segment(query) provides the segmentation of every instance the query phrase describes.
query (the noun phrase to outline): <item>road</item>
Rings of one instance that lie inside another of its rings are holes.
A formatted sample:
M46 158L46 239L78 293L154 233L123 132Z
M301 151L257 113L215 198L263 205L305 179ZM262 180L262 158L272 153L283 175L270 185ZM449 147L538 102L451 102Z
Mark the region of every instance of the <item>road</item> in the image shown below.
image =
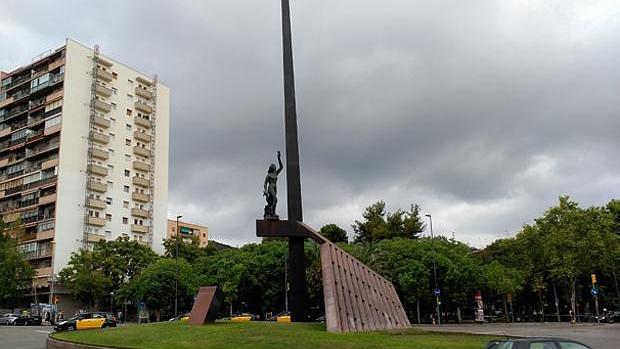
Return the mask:
M45 345L48 334L52 332L52 326L0 326L0 349L45 349Z
M581 324L571 325L567 323L519 323L517 324L482 324L444 325L438 326L428 325L414 326L426 330L437 331L459 332L490 335L505 336L534 337L558 337L576 340L586 344L596 349L616 349L620 348L620 324L604 324L600 325L586 324Z

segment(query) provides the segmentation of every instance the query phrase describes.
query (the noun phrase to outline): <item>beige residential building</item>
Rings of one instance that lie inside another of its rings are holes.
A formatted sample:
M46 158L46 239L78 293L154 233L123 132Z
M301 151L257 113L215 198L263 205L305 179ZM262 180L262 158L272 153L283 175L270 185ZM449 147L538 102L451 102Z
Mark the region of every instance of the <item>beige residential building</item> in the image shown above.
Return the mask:
M200 248L208 246L208 227L179 221L179 233L184 242L190 242L194 237L198 238ZM173 238L177 233L177 229L176 231L177 224L176 220L168 219L168 232L167 234L168 238Z
M166 235L168 188L169 90L154 77L147 76L101 53L68 39L64 46L33 59L31 63L7 73L1 72L0 101L0 216L6 223L21 222L24 232L19 238L19 249L37 271L35 284L45 288L51 278L67 266L71 253L83 248L91 248L94 242L126 236L152 248L156 253L163 253L162 241Z

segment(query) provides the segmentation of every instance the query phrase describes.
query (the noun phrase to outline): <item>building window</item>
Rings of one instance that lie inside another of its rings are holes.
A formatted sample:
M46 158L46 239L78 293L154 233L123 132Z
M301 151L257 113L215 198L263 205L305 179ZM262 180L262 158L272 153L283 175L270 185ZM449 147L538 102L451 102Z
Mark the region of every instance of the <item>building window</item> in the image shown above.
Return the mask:
M124 170L124 173L125 177L129 177L130 175L130 170Z
M131 140L129 139L125 139L125 144L129 146L131 146Z
M127 94L127 97L133 99L133 95L129 94Z
M131 155L127 154L125 154L125 160L127 161L131 161Z
M114 150L110 148L108 148L108 151L111 156L115 155L114 154Z
M117 79L118 75L116 72L112 72L113 78L116 79Z
M125 185L123 188L123 191L127 193L129 193L129 186Z
M123 201L123 207L125 208L129 208L129 202L127 201Z
M118 91L117 88L113 87L111 89L114 95L115 94L116 95Z
M111 133L109 133L110 140L113 141L115 140L115 134Z
M109 205L113 204L112 203L112 199L113 201L112 197L106 197L106 203Z
M113 182L109 181L107 181L107 185L108 189L113 189Z
M106 221L111 221L112 219L112 215L110 214L106 214L105 217L106 217Z
M126 130L131 131L132 127L132 125L128 124L126 124Z
M127 116L131 116L132 114L132 110L130 109L128 109L126 110Z
M110 104L112 109L116 109L117 107L116 103L112 102Z
M128 224L128 217L123 217L122 219L122 223L124 224Z
M133 81L130 79L128 79L128 83L131 84L133 84Z

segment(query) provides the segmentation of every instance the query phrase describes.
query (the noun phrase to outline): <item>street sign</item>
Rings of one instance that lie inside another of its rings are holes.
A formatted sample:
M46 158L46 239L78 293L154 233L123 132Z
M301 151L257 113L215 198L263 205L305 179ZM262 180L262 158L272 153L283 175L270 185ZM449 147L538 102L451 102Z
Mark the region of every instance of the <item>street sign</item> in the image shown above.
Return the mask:
M590 293L591 293L592 296L596 297L598 294L598 289L594 288L592 288Z
M434 295L436 296L440 296L441 292L439 288L436 288L434 291Z

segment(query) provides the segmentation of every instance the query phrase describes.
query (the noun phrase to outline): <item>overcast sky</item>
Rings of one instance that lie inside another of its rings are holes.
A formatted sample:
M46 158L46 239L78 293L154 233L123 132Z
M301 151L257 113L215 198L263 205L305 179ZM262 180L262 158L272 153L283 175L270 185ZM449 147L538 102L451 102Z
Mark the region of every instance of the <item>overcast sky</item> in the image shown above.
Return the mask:
M418 202L425 213L432 213L436 232L479 246L515 233L566 193L585 206L604 204L620 194L620 1L522 0L433 1L291 0L293 27L304 218L315 228L333 222L353 233L350 226L366 206L383 199L391 211ZM253 221L263 215L262 183L269 163L275 162L275 150L284 150L280 17L278 0L140 1L20 1L4 1L0 13L0 70L11 71L47 49L60 47L67 36L90 46L98 44L104 54L158 78L171 89L170 218L180 213L189 221L208 225L213 239L236 245L256 240ZM280 217L286 217L285 172L279 180Z

